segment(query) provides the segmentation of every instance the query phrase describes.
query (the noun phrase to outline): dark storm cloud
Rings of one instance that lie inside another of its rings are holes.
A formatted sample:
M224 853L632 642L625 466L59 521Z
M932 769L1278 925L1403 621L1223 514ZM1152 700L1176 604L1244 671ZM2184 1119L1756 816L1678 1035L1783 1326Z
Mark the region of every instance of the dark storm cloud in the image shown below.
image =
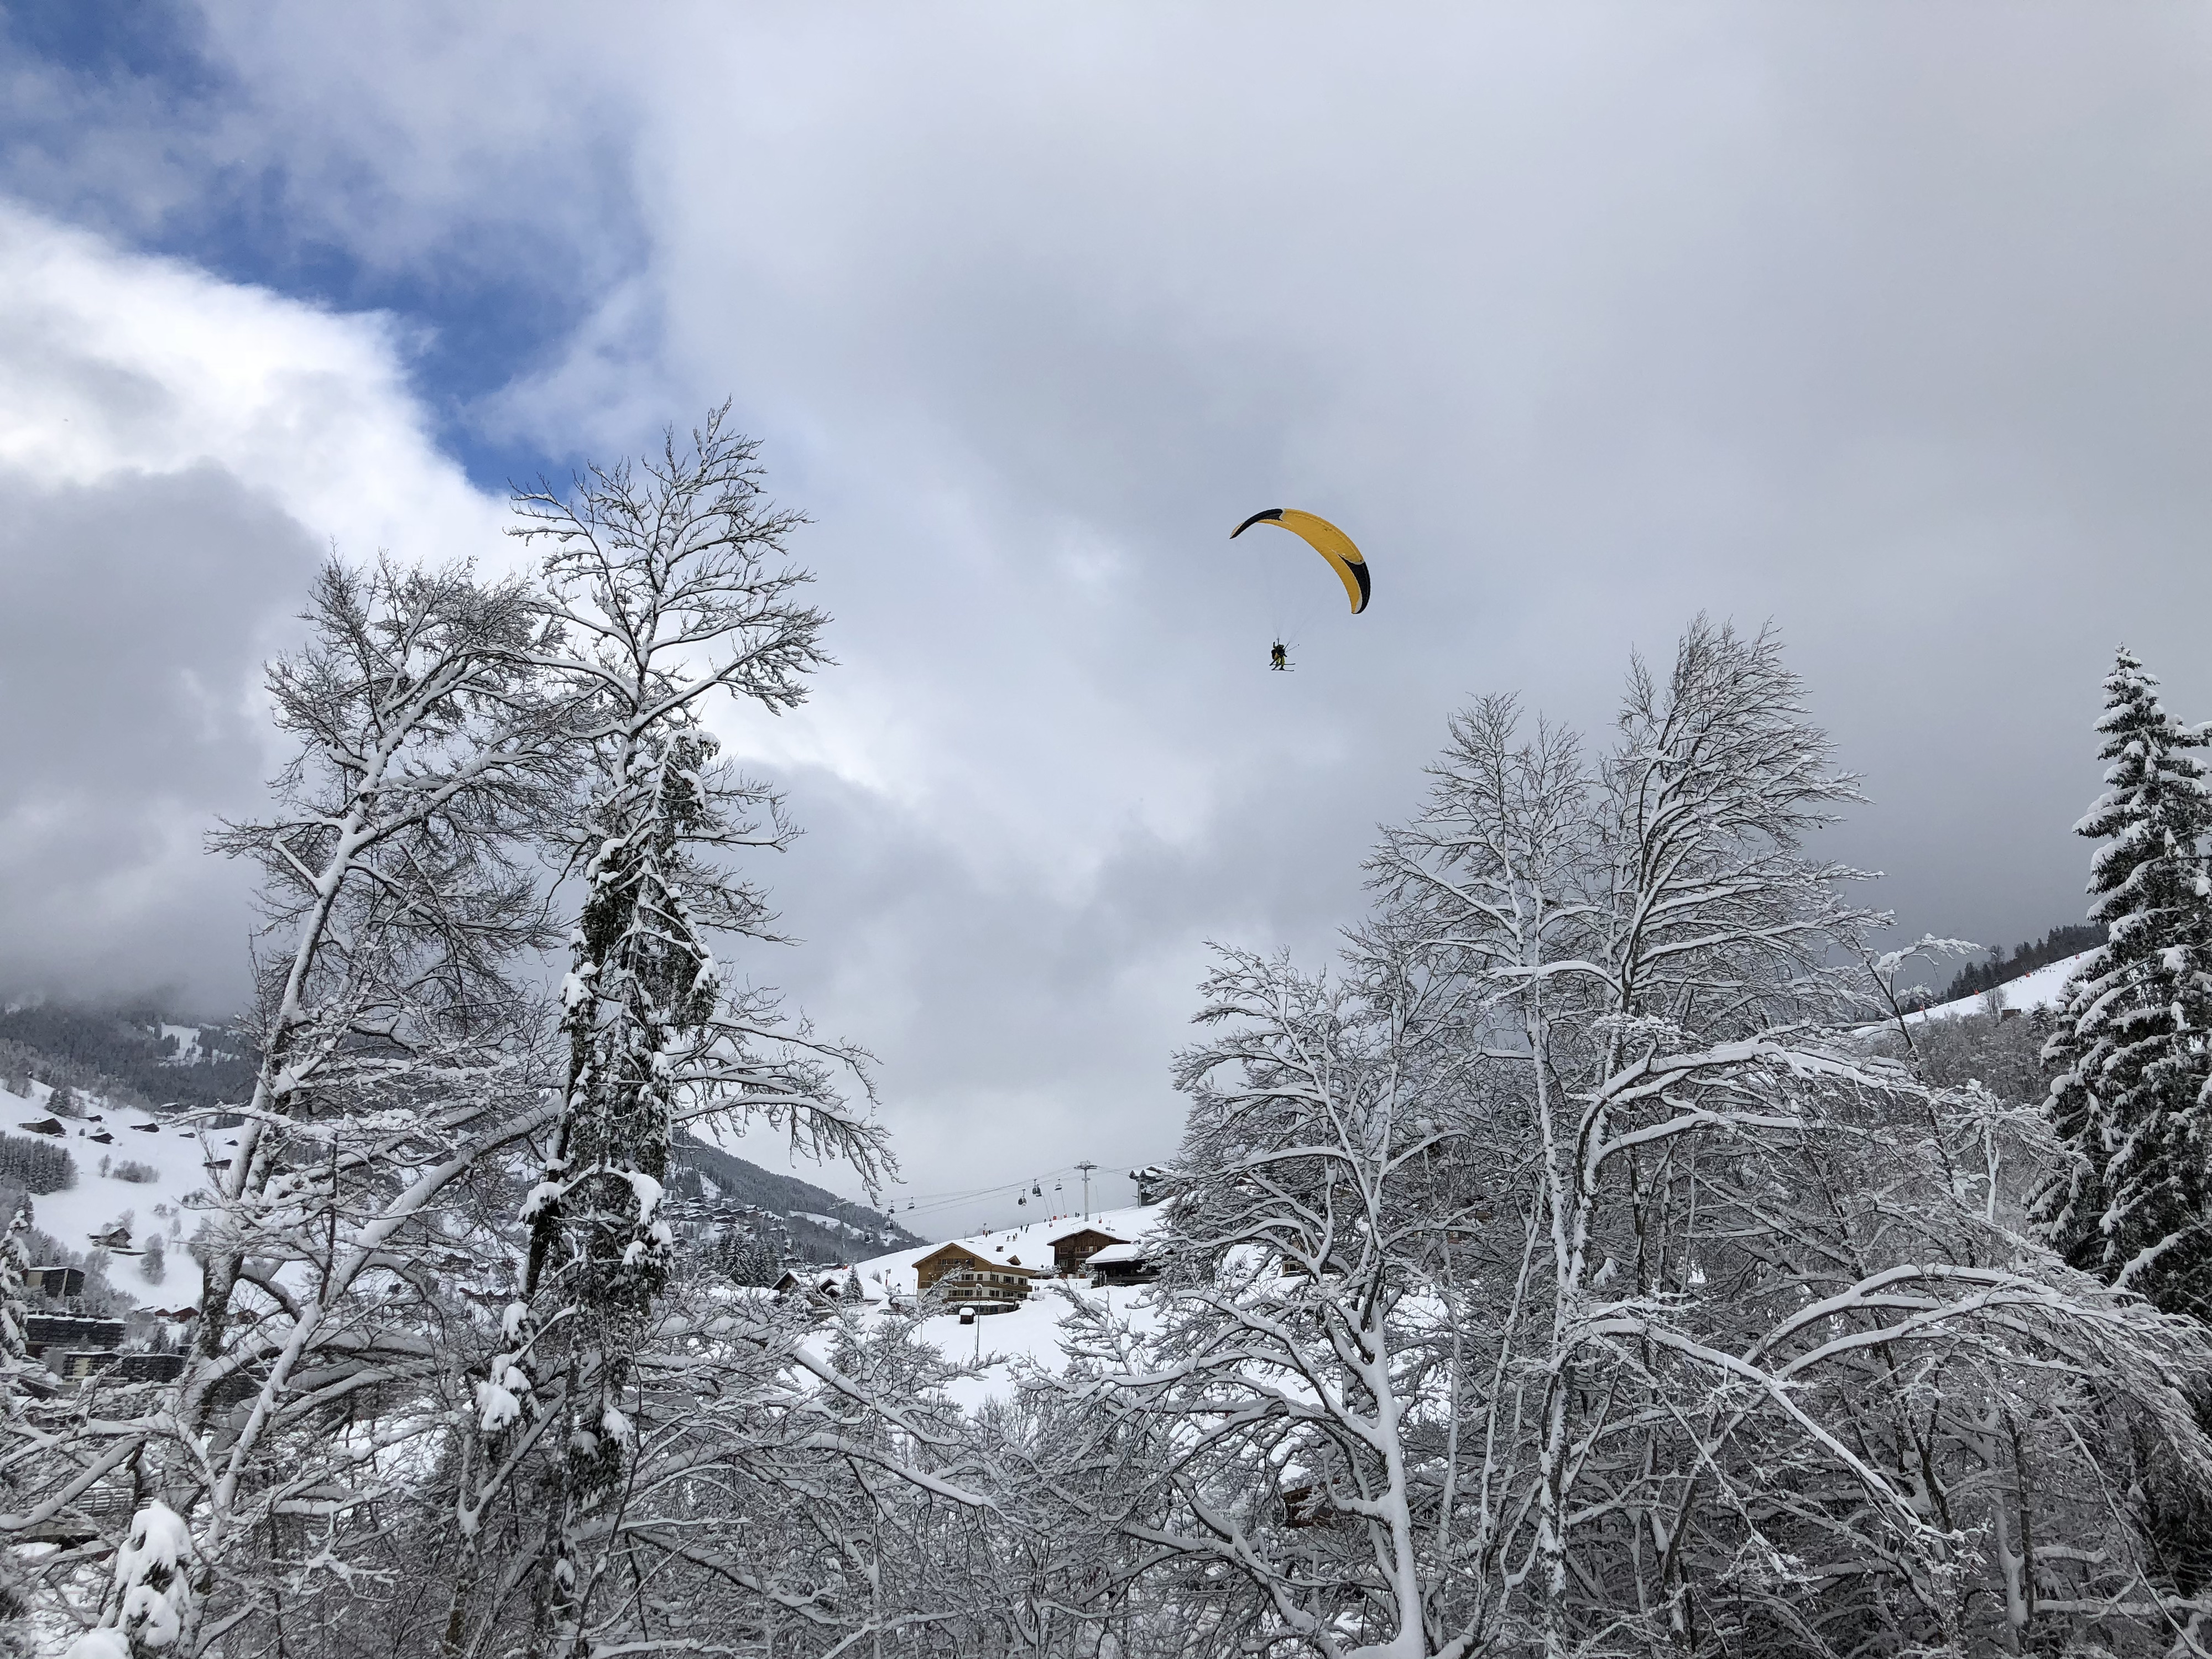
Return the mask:
M112 478L98 488L48 488L21 476L4 478L9 512L0 520L0 985L11 994L177 991L216 1012L240 993L252 923L246 875L205 858L200 839L214 815L250 803L268 762L261 729L243 694L272 631L266 596L295 591L315 553L297 526L213 467L172 477Z
M296 158L280 225L380 271L429 270L445 248L573 251L581 326L476 412L506 451L618 453L732 392L806 531L841 662L800 716L723 722L735 750L786 779L813 835L770 875L805 949L757 965L882 1058L887 1108L916 1184L940 1188L1171 1142L1178 1116L1160 1083L1207 935L1318 955L1359 907L1358 866L1376 822L1409 809L1449 707L1493 688L1601 729L1632 647L1659 656L1698 611L1780 625L1840 752L1878 802L1836 835L1910 927L2008 941L2078 915L2097 678L2123 636L2166 675L2178 710L2212 716L2203 642L2212 524L2212 20L2200 9L1841 5L1639 8L654 9L611 31L592 10L393 9L365 40L335 14L216 4L198 40L235 96L206 119L240 155ZM1231 526L1278 503L1328 513L1369 549L1376 600L1359 621L1316 610L1286 677L1261 667L1275 616Z

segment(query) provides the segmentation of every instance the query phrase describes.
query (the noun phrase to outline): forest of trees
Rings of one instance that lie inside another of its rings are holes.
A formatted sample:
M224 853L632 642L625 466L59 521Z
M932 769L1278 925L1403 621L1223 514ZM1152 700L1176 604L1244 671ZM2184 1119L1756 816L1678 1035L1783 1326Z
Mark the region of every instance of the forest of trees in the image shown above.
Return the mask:
M18 1082L27 1076L96 1093L124 1104L208 1106L239 1099L252 1088L255 1061L226 1022L196 1022L201 1044L191 1054L180 1054L177 1038L161 1034L162 1024L186 1023L165 1018L165 1010L149 1001L108 1007L43 1003L0 1011L0 1073Z
M1938 1005L1980 994L2043 967L2106 944L2106 929L2094 922L2053 927L2039 941L2022 941L2008 954L2001 948L1993 950L1986 962L1968 963L1960 969L1942 993L1929 1000Z
M2046 1036L2018 1022L1885 1018L1904 960L1814 838L1855 799L1774 637L1697 620L1666 663L1636 661L1604 747L1492 696L1455 715L1424 806L1373 850L1368 912L1331 963L1221 950L1173 1073L1189 1112L1152 1251L1163 1273L1142 1328L1067 1291L1069 1360L972 1413L952 1403L960 1368L908 1317L812 1312L736 1285L726 1251L684 1249L660 1210L690 1125L746 1123L872 1179L887 1166L865 1057L755 993L726 954L775 936L747 860L791 833L780 797L718 762L702 714L714 698L788 708L822 660L821 630L746 443L715 421L650 459L519 499L517 531L547 555L537 580L485 585L467 571L330 566L313 597L312 640L270 678L295 754L267 816L218 837L266 872L252 1085L193 1249L206 1289L178 1380L60 1385L23 1359L21 1232L0 1253L7 1443L0 1451L0 1642L94 1659L180 1656L1231 1656L2192 1654L2212 1643L2212 1346L2204 1120L2212 915L2200 733L2166 717L2140 665L2122 655L2103 727L2112 787L2089 817L2100 950ZM549 951L568 966L550 1007L526 968Z

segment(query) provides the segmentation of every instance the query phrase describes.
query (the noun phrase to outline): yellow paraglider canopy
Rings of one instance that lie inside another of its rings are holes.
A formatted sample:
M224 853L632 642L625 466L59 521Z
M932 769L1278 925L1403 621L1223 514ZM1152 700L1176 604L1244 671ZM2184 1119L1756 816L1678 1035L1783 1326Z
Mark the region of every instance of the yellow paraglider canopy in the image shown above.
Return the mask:
M1295 509L1273 508L1253 514L1232 531L1232 540L1256 523L1272 523L1300 537L1317 551L1337 574L1347 593L1353 615L1365 610L1370 595L1370 577L1363 555L1349 537L1337 526L1315 514Z

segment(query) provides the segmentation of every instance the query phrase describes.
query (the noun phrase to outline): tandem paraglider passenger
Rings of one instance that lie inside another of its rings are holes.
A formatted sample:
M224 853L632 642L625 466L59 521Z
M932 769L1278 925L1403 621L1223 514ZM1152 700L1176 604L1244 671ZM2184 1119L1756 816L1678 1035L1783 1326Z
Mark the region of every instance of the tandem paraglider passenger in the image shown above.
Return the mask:
M1319 516L1297 509L1273 508L1253 514L1231 532L1232 541L1255 525L1271 524L1292 534L1319 556L1341 584L1353 616L1366 610L1372 591L1367 564L1359 549L1340 528ZM1291 671L1290 650L1299 636L1295 623L1286 625L1286 611L1279 589L1274 639L1269 653L1269 668L1275 672ZM1261 561L1268 572L1268 586L1276 589L1273 558ZM1307 602L1302 594L1294 603L1301 607Z

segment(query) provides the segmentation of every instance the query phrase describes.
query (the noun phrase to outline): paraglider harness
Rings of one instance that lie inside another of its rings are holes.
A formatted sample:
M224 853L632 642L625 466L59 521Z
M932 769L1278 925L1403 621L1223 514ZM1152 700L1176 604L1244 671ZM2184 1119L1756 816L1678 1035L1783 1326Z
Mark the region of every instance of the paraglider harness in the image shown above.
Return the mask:
M1290 666L1287 656L1287 647L1279 639L1272 645L1270 657L1270 669L1276 672L1287 672Z

